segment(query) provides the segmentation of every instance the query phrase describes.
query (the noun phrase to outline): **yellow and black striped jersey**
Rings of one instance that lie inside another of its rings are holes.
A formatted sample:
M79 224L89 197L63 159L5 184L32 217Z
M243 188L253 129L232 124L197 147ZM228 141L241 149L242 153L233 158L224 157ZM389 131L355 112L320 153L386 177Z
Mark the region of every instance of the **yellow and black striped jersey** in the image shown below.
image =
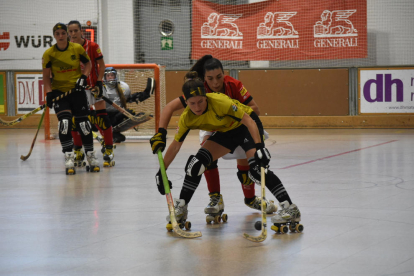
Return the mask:
M54 45L44 52L42 62L42 68L51 68L52 74L52 90L59 90L65 92L69 90L74 88L77 80L81 75L81 69L80 62L85 63L89 62L90 59L82 45L76 43L68 42L68 46L63 50L59 50L56 44Z
M239 127L242 123L240 122L246 112L249 116L253 111L250 107L242 104L238 101L227 96L221 93L206 93L207 101L207 107L205 112L201 115L195 115L187 105L180 118L176 134L174 139L178 142L183 142L190 129L198 129L208 131L226 132Z

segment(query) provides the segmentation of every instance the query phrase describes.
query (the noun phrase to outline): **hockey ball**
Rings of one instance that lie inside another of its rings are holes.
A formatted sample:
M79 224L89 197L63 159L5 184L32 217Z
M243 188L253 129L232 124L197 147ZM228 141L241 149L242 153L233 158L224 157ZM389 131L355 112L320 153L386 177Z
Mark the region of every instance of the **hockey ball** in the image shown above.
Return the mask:
M261 221L257 221L254 226L256 230L260 231L262 227L262 225Z

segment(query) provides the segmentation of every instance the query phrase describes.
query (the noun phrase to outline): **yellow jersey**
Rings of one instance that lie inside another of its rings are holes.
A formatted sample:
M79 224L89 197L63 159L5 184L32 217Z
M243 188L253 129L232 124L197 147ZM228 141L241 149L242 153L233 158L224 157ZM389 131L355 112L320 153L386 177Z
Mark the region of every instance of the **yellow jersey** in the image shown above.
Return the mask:
M174 139L178 142L183 142L190 129L198 129L208 131L226 132L238 127L242 124L241 121L246 112L249 116L253 111L251 107L242 104L238 101L227 96L221 93L206 93L207 103L207 107L205 112L200 115L195 115L188 106L185 109L181 115L176 133Z
M80 60L82 63L86 63L90 61L90 59L82 45L76 43L68 42L68 46L63 50L59 50L56 44L51 47L44 52L42 60L42 68L51 68L52 74L52 90L59 90L63 92L66 92L74 88L77 80L82 75L81 71Z

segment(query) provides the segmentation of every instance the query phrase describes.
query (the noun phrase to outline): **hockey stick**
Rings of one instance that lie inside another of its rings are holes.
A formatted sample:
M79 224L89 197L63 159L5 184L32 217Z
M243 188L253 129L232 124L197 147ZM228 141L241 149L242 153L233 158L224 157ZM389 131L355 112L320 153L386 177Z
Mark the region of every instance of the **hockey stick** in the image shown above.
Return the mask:
M261 166L261 197L262 195L261 204L262 219L261 224L261 233L260 235L256 237L248 235L249 234L244 233L244 237L249 240L255 242L262 242L266 239L267 235L266 211L265 192L265 168Z
M157 152L160 166L160 170L162 175L162 180L163 180L166 197L170 215L170 219L173 227L174 232L178 235L185 238L195 238L203 236L201 235L203 234L199 231L195 232L187 232L181 229L178 224L175 215L175 209L173 203L172 195L169 187L167 175L161 150L157 150L159 151Z
M32 115L45 108L46 106L46 104L44 104L26 114L12 121L5 121L0 118L0 124L4 125L5 126L12 126L20 122L26 118ZM57 101L68 95L72 93L72 90L68 91L63 94L51 100L53 102Z
M130 119L134 121L140 121L141 119L142 118L137 118L133 115L120 106L115 103L111 100L105 96L102 95L101 98L106 102L122 113L124 115ZM97 87L91 88L93 87L88 86L84 89L89 90L90 90L92 94L95 94L96 92Z
M29 158L34 147L35 142L40 128L42 124L44 116L45 116L45 113L47 109L47 107L46 107L43 112L37 129L34 139L31 145L30 151L29 151L28 155L25 156L21 155L20 159L24 161L25 161Z

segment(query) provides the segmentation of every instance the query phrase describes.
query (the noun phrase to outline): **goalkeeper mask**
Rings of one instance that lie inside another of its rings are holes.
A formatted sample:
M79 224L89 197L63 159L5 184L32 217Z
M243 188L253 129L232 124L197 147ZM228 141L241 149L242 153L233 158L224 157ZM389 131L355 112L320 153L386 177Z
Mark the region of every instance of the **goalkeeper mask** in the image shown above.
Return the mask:
M104 77L104 81L105 85L109 87L110 88L115 88L118 82L117 73L116 69L113 67L107 67L105 70Z

